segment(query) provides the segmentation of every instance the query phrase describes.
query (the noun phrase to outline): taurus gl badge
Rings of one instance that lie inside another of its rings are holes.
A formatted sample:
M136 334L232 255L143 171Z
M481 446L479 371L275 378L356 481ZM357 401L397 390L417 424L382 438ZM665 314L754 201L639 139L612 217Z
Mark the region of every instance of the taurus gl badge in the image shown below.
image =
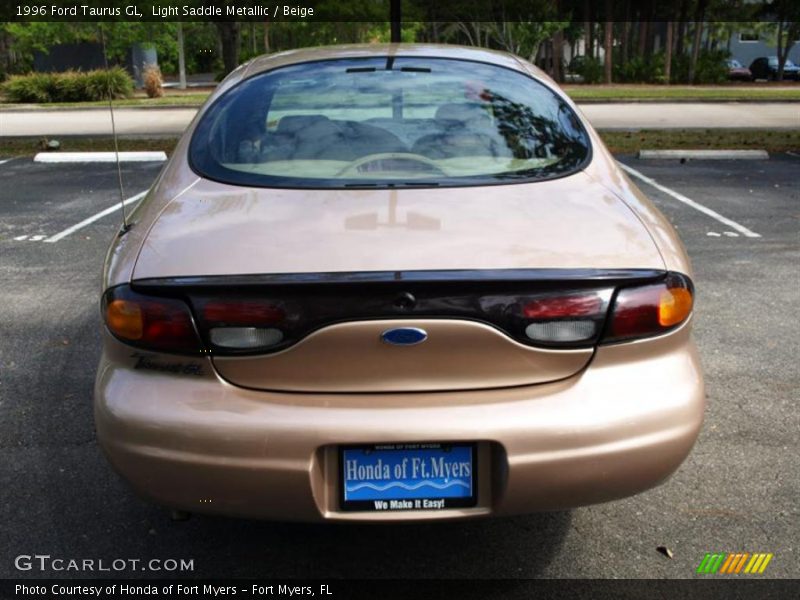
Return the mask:
M389 329L381 334L381 339L386 343L393 345L397 345L408 346L420 344L426 340L428 336L426 331L420 328L405 327Z

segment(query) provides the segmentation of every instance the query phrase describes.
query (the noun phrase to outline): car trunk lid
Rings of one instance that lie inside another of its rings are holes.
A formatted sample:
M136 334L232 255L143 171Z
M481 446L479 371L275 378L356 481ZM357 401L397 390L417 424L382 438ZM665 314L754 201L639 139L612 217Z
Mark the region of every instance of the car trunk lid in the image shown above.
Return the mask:
M580 173L556 182L452 189L322 190L243 189L205 181L167 206L149 232L136 265L133 284L145 291L180 295L189 301L201 336L219 374L230 383L250 388L299 392L384 392L480 389L534 384L568 378L587 366L601 332L614 289L623 283L658 278L663 272L663 262L649 234L627 206L601 186ZM416 343L394 343L388 338L412 335L425 337ZM581 314L563 313L563 306L570 306Z
M531 183L457 188L358 190L306 190L241 188L203 180L167 205L152 226L141 248L134 271L134 279L217 275L482 269L584 268L664 268L663 261L648 232L625 203L583 172L561 179Z

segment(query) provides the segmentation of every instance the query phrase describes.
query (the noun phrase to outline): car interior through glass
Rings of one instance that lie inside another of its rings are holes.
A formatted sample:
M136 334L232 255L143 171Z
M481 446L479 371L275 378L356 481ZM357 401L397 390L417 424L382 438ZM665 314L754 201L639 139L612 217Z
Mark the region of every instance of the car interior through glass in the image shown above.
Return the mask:
M224 183L270 187L319 187L324 188L465 185L525 181L562 176L580 168L590 154L589 138L570 106L541 83L523 73L495 65L461 60L402 57L374 58L319 61L285 67L250 77L223 95L203 116L189 148L191 165L199 174Z

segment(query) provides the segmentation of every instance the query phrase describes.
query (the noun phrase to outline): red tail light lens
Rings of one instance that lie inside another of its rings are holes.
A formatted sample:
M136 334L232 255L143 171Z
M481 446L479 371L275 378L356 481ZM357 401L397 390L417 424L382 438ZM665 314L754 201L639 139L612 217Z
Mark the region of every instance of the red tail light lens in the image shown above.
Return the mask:
M536 299L526 304L523 309L524 317L532 319L545 319L571 317L593 316L602 311L604 307L603 299L596 293L575 295Z
M202 311L204 320L215 324L248 325L256 325L273 324L284 320L285 314L281 308L265 303L249 301L210 301L203 306Z
M201 353L202 347L196 332L189 308L182 300L143 295L132 291L128 286L119 286L108 291L104 297L103 308L106 325L113 335L122 341L148 350L187 353Z
M610 323L603 341L608 342L622 341L658 335L673 329L683 323L690 316L693 306L693 286L688 277L672 272L664 282L640 287L623 289L619 291L614 302Z

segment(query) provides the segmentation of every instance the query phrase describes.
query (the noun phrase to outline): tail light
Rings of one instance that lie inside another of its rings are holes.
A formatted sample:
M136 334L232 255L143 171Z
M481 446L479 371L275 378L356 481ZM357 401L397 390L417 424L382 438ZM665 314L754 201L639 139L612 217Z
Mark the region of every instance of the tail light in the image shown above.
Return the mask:
M110 289L105 295L103 301L103 311L106 325L113 335L122 341L135 346L151 350L184 353L202 353L202 346L195 329L191 313L187 304L179 299L145 295L134 292L127 286L120 286Z
M522 313L526 322L524 330L525 336L532 341L552 345L584 345L596 341L602 329L612 291L610 288L604 290L573 293L562 295L552 295L528 300L522 304Z
M521 344L552 348L588 348L604 343L615 343L663 334L683 324L692 312L693 286L688 277L676 273L650 272L645 276L632 280L536 280L443 282L437 280L341 283L255 284L239 281L221 283L217 278L207 283L192 278L182 285L180 279L163 284L137 283L134 291L126 285L107 291L104 306L106 324L118 339L140 347L182 353L207 351L219 355L267 354L288 348L313 332L333 324L359 320L440 318L472 320L489 324Z
M258 350L267 351L281 344L285 338L283 327L286 323L286 314L284 309L274 303L248 299L206 299L197 301L197 307L204 328L208 333L208 338L212 346L219 349L234 351L253 351Z
M615 298L609 323L603 341L610 343L660 335L673 329L685 322L691 313L693 306L693 286L689 277L671 272L663 282L639 287L621 289Z

